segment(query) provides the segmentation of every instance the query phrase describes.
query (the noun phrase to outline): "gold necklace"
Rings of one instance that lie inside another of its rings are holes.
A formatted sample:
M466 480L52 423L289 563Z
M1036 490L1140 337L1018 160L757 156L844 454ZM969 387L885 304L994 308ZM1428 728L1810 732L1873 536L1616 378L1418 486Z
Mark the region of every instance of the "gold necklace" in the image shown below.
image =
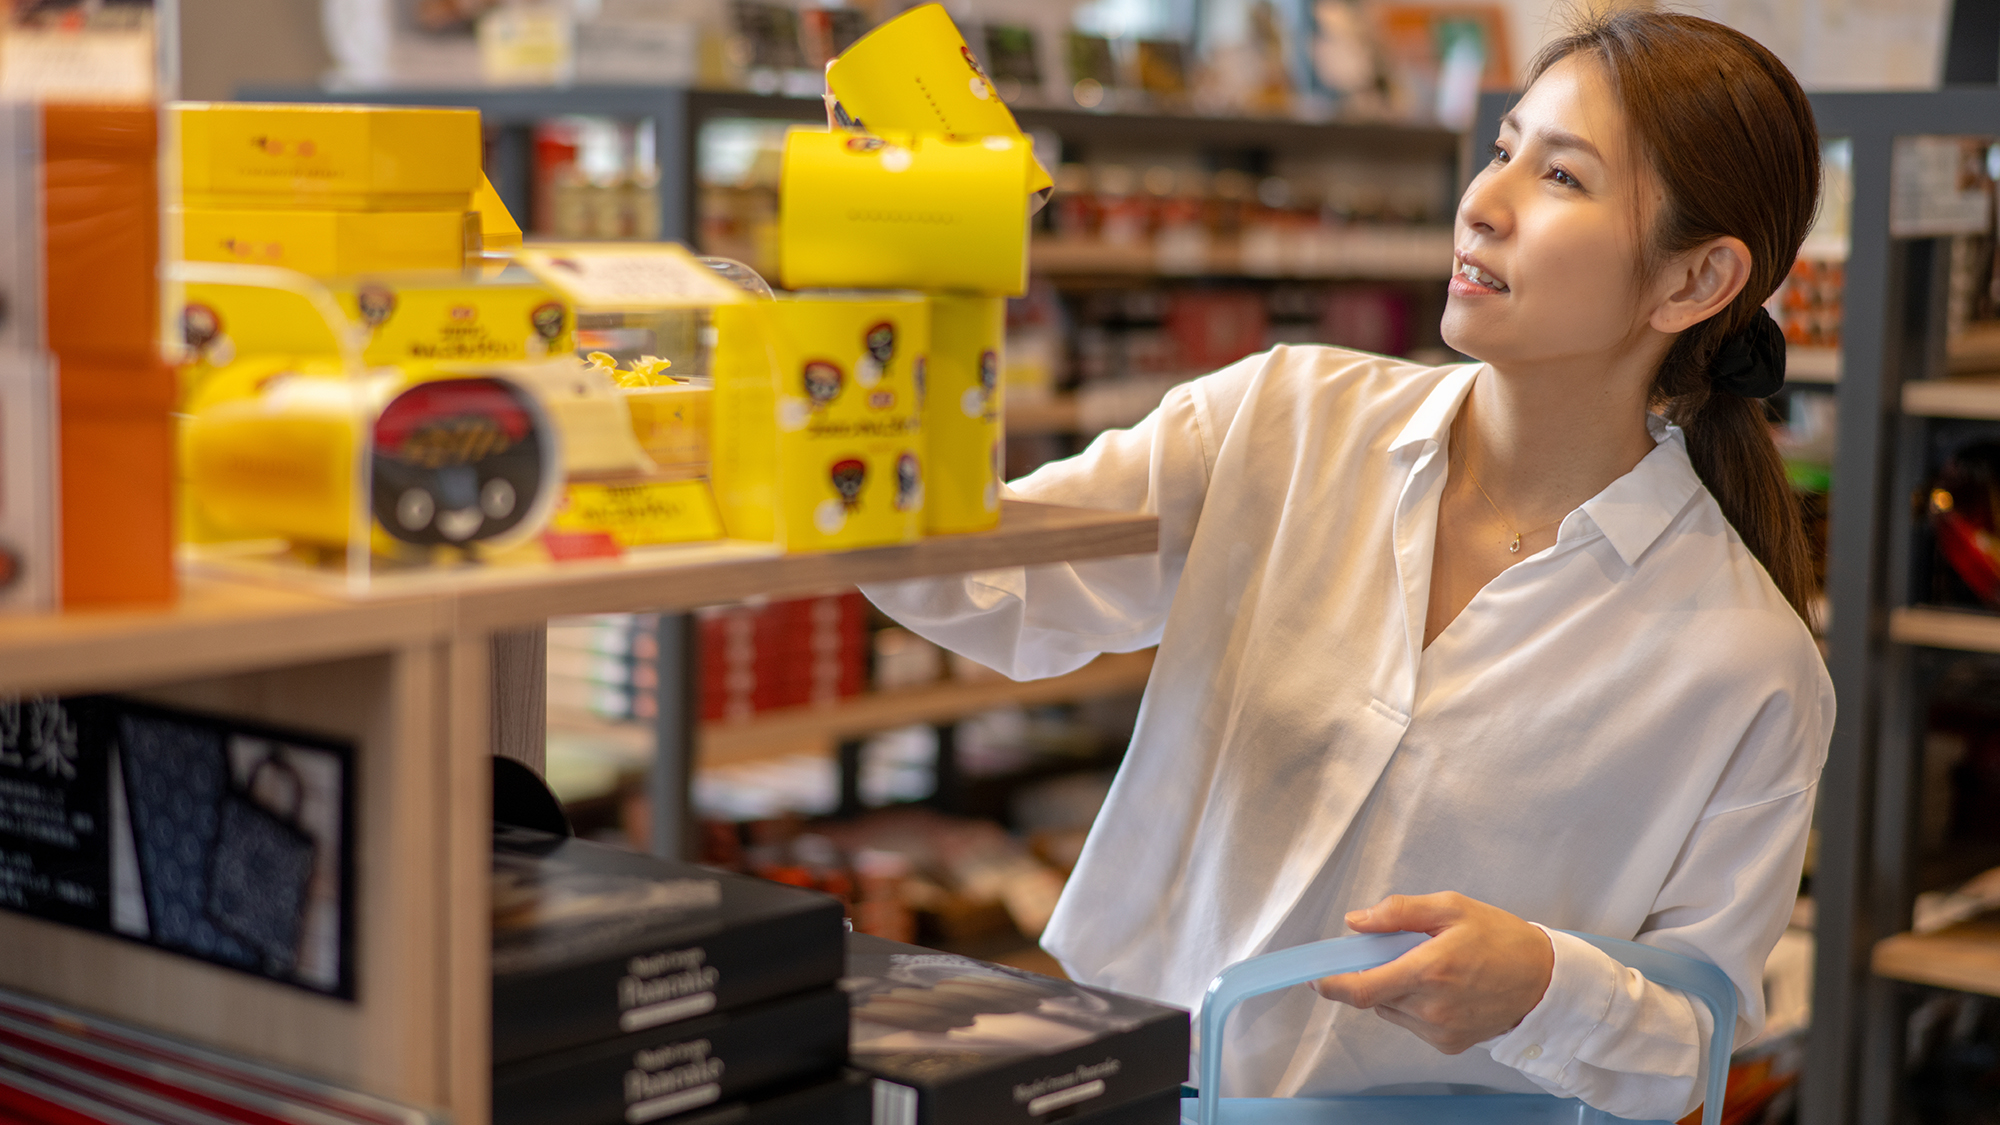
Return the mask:
M1521 551L1523 535L1536 533L1561 522L1562 516L1524 532L1515 529L1512 522L1500 509L1478 479L1471 465L1470 450L1470 428L1468 424L1466 446L1461 462L1469 479L1503 525L1503 529L1510 531L1513 536L1507 550L1512 554L1517 554Z

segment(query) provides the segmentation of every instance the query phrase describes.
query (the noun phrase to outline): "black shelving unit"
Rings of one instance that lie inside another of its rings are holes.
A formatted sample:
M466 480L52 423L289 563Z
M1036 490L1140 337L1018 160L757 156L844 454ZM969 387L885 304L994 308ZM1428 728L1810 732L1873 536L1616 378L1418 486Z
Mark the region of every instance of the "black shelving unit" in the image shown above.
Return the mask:
M1912 559L1922 535L1913 498L1928 477L1930 418L1904 411L1905 388L1944 375L1948 240L1891 238L1892 157L1896 137L1917 134L1991 136L2000 131L2000 89L1947 89L1938 92L1818 93L1811 99L1822 139L1847 138L1852 146L1852 208L1845 285L1827 588L1829 666L1839 710L1818 799L1819 852L1811 886L1817 907L1814 1011L1800 1101L1800 1125L1887 1125L1897 1118L1908 987L1873 974L1870 961L1877 942L1910 929L1917 884L1914 832L1923 752L1925 680L1933 663L1917 659L1924 646L2000 653L2000 619L1978 617L1992 629L1895 630L1891 623L1924 595ZM1475 140L1481 148L1493 141L1508 96L1483 97ZM2000 420L1998 394L1985 417Z

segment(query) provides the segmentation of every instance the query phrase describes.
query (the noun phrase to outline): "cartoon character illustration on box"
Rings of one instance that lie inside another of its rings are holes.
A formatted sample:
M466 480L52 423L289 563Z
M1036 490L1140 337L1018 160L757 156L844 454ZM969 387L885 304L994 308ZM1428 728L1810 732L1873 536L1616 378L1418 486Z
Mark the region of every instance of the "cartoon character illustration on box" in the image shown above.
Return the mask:
M830 469L830 479L846 510L851 511L857 509L867 473L867 467L863 459L849 458L835 462Z
M831 361L813 360L805 363L802 373L803 386L814 410L822 409L831 404L839 394L842 388L844 377L840 367Z
M196 360L219 366L229 363L234 357L232 343L224 334L221 316L212 306L193 301L183 308L181 323L184 341Z
M862 387L872 387L881 379L895 355L896 343L896 331L893 324L885 321L877 323L869 328L864 335L865 354L856 364L856 379Z
M397 298L395 292L383 285L363 285L356 293L357 310L364 324L371 330L379 329L393 314L397 306Z
M852 136L845 141L845 147L848 152L859 154L865 154L881 151L888 143L879 137L871 136Z
M961 45L959 49L962 57L975 76L969 83L970 91L975 98L982 100L988 98L991 85L991 81L968 46Z
M897 511L911 511L920 509L923 501L923 489L920 465L915 454L906 451L899 456L896 467L897 479L897 489L894 506Z
M530 312L530 320L539 342L539 349L534 348L535 341L530 341L532 354L544 354L562 335L567 316L565 307L559 302L551 301L537 306Z
M523 522L547 483L544 451L532 400L514 386L494 379L472 378L422 383L404 392L382 409L374 428L372 510L381 528L397 540L419 546L466 546L504 534Z
M927 356L920 355L915 358L913 369L913 375L915 390L915 404L917 409L921 410L926 402L927 392Z

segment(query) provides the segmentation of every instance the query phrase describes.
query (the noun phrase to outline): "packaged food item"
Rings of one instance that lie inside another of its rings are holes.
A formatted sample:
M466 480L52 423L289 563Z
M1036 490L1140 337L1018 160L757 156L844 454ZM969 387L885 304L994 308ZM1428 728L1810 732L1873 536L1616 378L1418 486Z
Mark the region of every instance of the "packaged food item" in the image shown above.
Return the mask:
M467 211L481 182L482 141L479 112L468 109L226 102L177 103L170 109L178 135L183 198L188 206L238 209L255 207L355 211Z
M522 361L569 354L573 349L574 315L551 289L514 274L518 280L452 284L426 279L406 281L393 276L328 283L334 299L352 324L367 332L362 357L369 365ZM216 367L256 355L338 355L339 349L331 328L310 300L298 292L244 285L197 283L183 285L180 322L185 342L197 361Z
M842 974L842 910L837 899L758 879L526 829L497 829L494 844L494 1058L497 1065L653 1029L674 1036L678 1024L832 986Z
M9 293L8 319L40 312L47 338L34 342L56 355L59 443L61 600L65 606L169 602L175 595L172 501L174 375L159 359L157 113L152 105L50 105L39 108L39 135L10 137L16 172L39 173L42 293Z
M1030 1125L1057 1117L1082 1122L1143 1105L1151 1109L1177 1090L1186 1073L1190 1031L1188 1014L1182 1010L976 960L853 933L847 936L846 988L852 1005L851 1064L876 1076L877 1119L924 1125Z
M827 286L955 290L998 295L1020 295L1026 288L1028 189L1034 162L1027 141L1001 135L962 141L931 135L870 136L796 128L787 135L780 174L779 259L785 286L794 289Z
M1002 401L1006 309L1004 298L934 295L931 299L931 337L924 400L924 436L928 453L924 529L931 534L986 530L998 525L1005 452Z
M168 209L168 221L180 225L183 257L187 260L284 267L320 278L410 270L464 270L470 253L477 255L478 217L469 211L341 211L187 207Z
M913 542L922 534L924 478L918 372L928 349L928 307L918 294L818 293L715 308L712 480L725 525L731 537L777 542L789 550L852 548Z
M1025 142L1024 134L943 6L932 3L917 6L887 21L857 41L826 68L826 84L849 117L874 133L938 134L963 139L1003 137ZM1031 172L1025 189L1031 194L1046 192L1053 186L1049 174L1030 158Z
M496 1066L494 1073L493 1125L600 1125L670 1120L717 1103L747 1098L771 1087L839 1076L847 1051L847 1002L840 989L828 986L805 993L640 1032L558 1053Z
M442 547L502 547L531 537L545 523L564 479L551 421L535 396L509 380L493 376L410 380L398 371L358 381L342 377L337 364L326 361L289 364L281 360L250 363L216 380L182 426L182 478L192 503L219 527L325 547L345 545L350 536L364 429L372 447L369 469L371 538L382 554Z

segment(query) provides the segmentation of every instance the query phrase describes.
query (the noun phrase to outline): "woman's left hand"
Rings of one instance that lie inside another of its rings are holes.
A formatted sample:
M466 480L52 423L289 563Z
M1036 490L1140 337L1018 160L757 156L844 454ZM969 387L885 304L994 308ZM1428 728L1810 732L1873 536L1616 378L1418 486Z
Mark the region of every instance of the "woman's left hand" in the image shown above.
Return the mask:
M1347 913L1346 925L1361 933L1409 931L1428 933L1431 939L1386 965L1364 971L1330 976L1311 982L1322 997L1373 1010L1382 1018L1409 1030L1445 1054L1456 1054L1514 1028L1540 1001L1550 982L1554 961L1552 943L1541 929L1503 910L1454 892L1415 896L1393 895L1370 908Z

